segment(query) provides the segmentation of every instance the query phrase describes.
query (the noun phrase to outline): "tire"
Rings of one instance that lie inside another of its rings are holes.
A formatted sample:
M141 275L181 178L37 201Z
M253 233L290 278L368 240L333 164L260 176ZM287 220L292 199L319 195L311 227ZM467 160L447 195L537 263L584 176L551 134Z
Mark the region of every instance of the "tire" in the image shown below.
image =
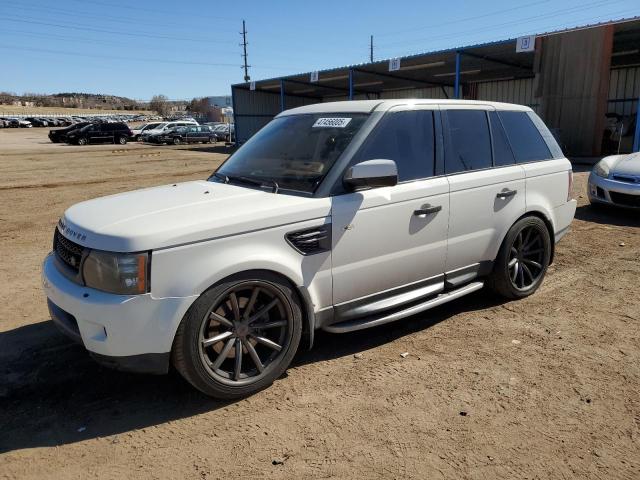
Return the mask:
M209 144L210 142L210 144L215 142L215 139L213 137L209 137L208 142Z
M539 217L529 216L519 220L511 227L504 240L494 264L493 271L489 277L487 284L496 293L507 298L514 299L524 298L534 293L542 283L548 267L551 255L551 242L549 230L546 225Z
M173 144L176 145L180 145L181 143L181 141L179 137L174 137L173 140Z
M118 143L121 145L126 145L127 143L127 138L123 136L122 136L118 138Z
M300 343L302 324L301 307L296 295L285 280L270 272L256 271L236 275L224 280L203 293L188 310L179 326L173 343L172 360L175 367L186 380L203 393L215 398L229 400L248 396L269 386L284 373L294 356ZM239 345L241 354L239 361L236 353ZM255 316L264 309L265 313ZM235 305L232 296L236 298Z
M86 138L80 138L77 140L77 144L82 146L87 144L88 143Z

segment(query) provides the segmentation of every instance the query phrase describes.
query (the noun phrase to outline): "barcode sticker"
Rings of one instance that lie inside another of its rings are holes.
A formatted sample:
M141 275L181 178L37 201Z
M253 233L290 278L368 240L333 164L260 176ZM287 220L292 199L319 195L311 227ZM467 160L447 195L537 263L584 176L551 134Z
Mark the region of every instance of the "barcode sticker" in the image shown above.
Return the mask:
M345 118L339 117L337 118L318 118L314 124L313 124L312 128L345 128L350 122L352 118Z

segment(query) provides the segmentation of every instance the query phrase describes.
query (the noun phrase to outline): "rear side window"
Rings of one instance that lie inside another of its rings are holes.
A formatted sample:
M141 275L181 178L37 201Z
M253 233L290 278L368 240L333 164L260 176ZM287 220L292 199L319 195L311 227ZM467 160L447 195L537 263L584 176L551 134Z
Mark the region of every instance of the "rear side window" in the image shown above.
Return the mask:
M508 142L506 135L496 112L494 111L489 111L489 117L493 143L493 150L494 166L498 167L501 166L511 165L516 162Z
M491 143L486 111L482 110L447 110L445 117L449 128L446 128L448 140L445 158L445 173L450 174L492 167Z
M526 112L504 111L499 111L498 115L506 132L509 142L517 163L521 163L544 160L552 158L550 151L540 133L529 117Z
M372 132L364 145L355 157L355 163L373 159L387 159L395 161L398 169L398 178L400 182L430 177L434 175L435 160L434 133L434 123L432 110L412 110L387 113Z

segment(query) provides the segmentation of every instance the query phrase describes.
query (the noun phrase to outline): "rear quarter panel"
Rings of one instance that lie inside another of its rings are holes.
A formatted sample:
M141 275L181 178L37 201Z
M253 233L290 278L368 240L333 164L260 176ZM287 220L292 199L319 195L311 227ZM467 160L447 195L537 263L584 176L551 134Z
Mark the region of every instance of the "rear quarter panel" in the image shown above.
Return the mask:
M526 187L526 212L539 212L545 215L553 226L555 232L567 229L574 215L561 214L558 212L566 212L567 208L563 208L567 203L569 182L568 177L569 173L572 169L571 164L566 158L550 160L521 164L525 171Z

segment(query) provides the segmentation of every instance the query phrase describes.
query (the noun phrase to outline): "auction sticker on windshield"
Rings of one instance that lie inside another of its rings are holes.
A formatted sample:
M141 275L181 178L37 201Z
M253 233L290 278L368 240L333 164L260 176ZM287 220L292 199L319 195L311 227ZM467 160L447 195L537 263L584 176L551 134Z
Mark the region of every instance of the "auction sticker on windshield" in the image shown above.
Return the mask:
M343 118L337 117L339 118L318 118L314 124L313 124L312 128L344 128L348 125L352 118Z

